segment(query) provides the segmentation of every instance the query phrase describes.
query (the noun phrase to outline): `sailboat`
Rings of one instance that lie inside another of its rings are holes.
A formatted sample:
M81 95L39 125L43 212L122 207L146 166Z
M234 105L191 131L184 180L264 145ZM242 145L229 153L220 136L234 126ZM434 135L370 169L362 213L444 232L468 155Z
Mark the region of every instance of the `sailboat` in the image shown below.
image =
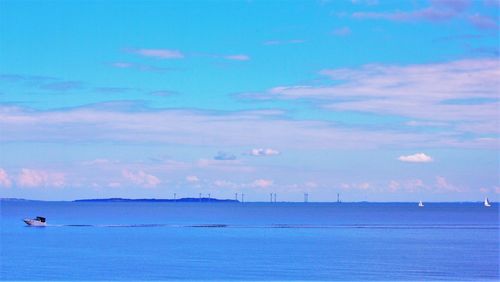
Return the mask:
M424 205L422 201L420 201L418 205L420 207L424 207Z
M484 202L484 206L486 207L490 207L491 205L487 197L486 197Z

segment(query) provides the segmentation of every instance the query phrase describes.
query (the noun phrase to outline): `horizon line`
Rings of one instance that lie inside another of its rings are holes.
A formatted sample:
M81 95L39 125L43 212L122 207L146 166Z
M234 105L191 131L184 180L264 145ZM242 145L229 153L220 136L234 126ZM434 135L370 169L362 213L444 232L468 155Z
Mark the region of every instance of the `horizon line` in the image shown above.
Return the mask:
M0 198L0 201L26 201L49 202L87 202L109 200L125 200L122 202L130 202L149 201L182 202L179 200L188 199L200 199L206 201L192 201L188 203L196 203L198 202L207 203L207 199L214 200L214 203L228 203L224 201L227 201L234 203L242 203L240 204L249 203L301 203L305 204L312 203L336 203L340 204L349 203L417 203L420 201L343 201L339 202L335 201L310 201L306 202L302 201L278 201L274 202L266 201L243 201L232 199L225 199L202 197L204 198L191 197L187 197L175 199L169 198L128 198L112 197L110 198L101 198L64 200L40 200L36 199L14 198ZM423 203L481 203L484 201L426 201Z

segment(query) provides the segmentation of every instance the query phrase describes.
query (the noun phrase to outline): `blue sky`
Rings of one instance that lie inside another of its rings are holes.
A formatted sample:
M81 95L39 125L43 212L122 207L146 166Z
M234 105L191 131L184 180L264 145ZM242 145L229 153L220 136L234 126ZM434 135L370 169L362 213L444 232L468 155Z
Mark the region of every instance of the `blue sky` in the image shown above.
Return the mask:
M184 197L210 194L220 198L233 197L234 193L245 193L247 201L266 201L270 193L278 193L280 200L301 201L306 191L312 201L334 201L338 192L347 201L452 201L497 199L500 192L499 167L499 9L499 1L385 1L381 0L307 1L2 1L0 9L0 196L40 199L66 199L108 197Z

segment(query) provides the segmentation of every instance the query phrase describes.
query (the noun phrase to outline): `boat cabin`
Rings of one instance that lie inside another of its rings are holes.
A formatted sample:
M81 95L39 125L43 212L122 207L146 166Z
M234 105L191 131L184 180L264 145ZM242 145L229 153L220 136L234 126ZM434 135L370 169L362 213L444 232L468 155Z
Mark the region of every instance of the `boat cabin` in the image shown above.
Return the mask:
M46 222L46 218L44 217L37 216L36 219L36 220L41 222L44 223Z

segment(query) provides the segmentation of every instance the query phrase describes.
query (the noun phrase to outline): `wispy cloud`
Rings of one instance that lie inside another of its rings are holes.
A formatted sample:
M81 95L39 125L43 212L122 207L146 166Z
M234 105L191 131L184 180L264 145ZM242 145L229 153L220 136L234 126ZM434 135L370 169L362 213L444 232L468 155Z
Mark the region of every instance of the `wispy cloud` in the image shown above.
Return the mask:
M256 112L242 112L226 113L180 110L167 110L149 109L137 105L119 104L99 104L78 108L43 111L7 106L0 106L0 126L2 130L0 141L6 142L41 141L61 142L72 141L160 142L170 144L198 145L220 147L250 147L260 143L268 148L278 147L282 149L297 148L374 148L390 145L399 148L425 148L434 146L475 147L495 146L495 140L487 142L446 134L411 133L380 129L345 128L326 121L298 120L291 120L281 115ZM72 130L60 130L67 127L71 125Z
M479 14L475 14L468 17L468 19L471 24L480 29L493 30L498 30L498 22L493 19Z
M126 62L114 62L110 64L108 64L112 67L120 69L132 69L147 72L159 72L159 73L168 71L172 71L176 70L175 68L163 67L155 66L147 64L143 64Z
M293 39L291 40L269 40L262 43L265 45L281 45L294 44L298 44L306 42L304 41L306 40L298 39Z
M255 181L249 182L237 183L232 181L226 180L217 180L213 182L213 185L217 187L226 188L238 189L247 188L268 188L274 185L274 181L273 180L265 179L256 179Z
M113 164L118 162L116 161L115 161L103 158L93 159L95 160L86 161L82 162L83 165L90 166L95 166L108 165Z
M178 92L170 90L154 90L156 91L152 91L148 93L153 96L166 97L174 95L179 94Z
M437 176L425 181L419 178L415 179L391 180L386 183L375 183L366 181L362 182L346 183L341 183L340 188L344 190L352 190L367 193L394 193L427 194L437 194L462 193L468 190L468 189L456 185L452 183L446 178L442 176Z
M429 156L424 153L415 153L417 154L410 155L406 155L398 157L398 161L399 160L403 162L421 163L425 163L432 162L433 160L433 158Z
M139 186L147 188L150 188L158 186L161 182L159 178L151 174L149 174L141 170L140 170L136 172L127 170L123 170L122 174L124 178Z
M197 176L193 175L188 175L190 176L186 176L186 181L190 183L196 183L200 182L200 180Z
M362 19L382 19L398 21L415 21L424 20L434 22L446 21L456 17L463 13L470 5L470 1L466 0L444 0L440 1L436 0L437 1L431 1L431 5L421 9L409 11L379 12L356 12L351 15L355 18Z
M216 59L221 59L233 61L247 61L252 60L250 56L246 54L234 54L214 53L210 53L198 52L196 53L192 53L192 56L197 57L204 57Z
M63 187L65 184L65 177L64 173L33 169L23 168L20 173L16 181L16 185L22 187Z
M253 181L252 185L259 188L267 188L273 185L274 183L274 181L273 180L265 179L258 179L254 181Z
M497 79L500 75L500 63L495 59L472 59L442 63L401 66L395 65L366 65L356 69L336 69L324 70L319 73L331 78L337 84L329 86L314 86L304 85L275 87L267 91L267 97L286 99L314 99L321 100L324 108L339 111L352 111L391 115L398 115L428 122L441 122L450 121L461 124L477 124L492 123L498 125L498 88L500 84ZM463 101L450 104L448 101ZM473 102L479 100L483 103ZM491 133L499 132L496 130Z
M126 49L127 52L136 54L142 56L146 57L150 57L160 59L179 59L184 58L184 54L181 52L177 50L165 49Z
M43 84L40 87L41 89L55 91L62 91L62 92L71 90L80 89L83 87L83 83L79 81L56 81L58 82L54 82Z
M207 170L225 172L251 173L255 171L254 167L249 166L236 159L234 160L230 159L226 160L204 159L200 159L196 162L195 167L200 169Z
M0 186L3 187L11 187L12 183L12 182L8 174L4 169L0 168Z
M500 1L496 0L483 0L484 5L488 7L500 8Z
M31 75L10 75L0 75L0 82L7 82L16 83L23 86L39 90L40 89L45 91L56 92L60 92L77 91L81 93L84 89L85 90L96 92L107 93L120 93L134 90L138 89L123 87L108 87L110 86L93 87L87 83L82 81L66 80L62 78Z
M237 184L227 180L215 180L213 183L214 186L224 188L237 188L238 186Z
M134 66L134 64L133 63L123 62L113 62L115 63L111 63L111 66L118 68L130 68Z
M250 57L247 55L240 54L236 55L230 55L222 56L226 59L231 60L242 61L246 61L250 60Z
M471 54L476 55L487 56L497 58L500 56L500 47L498 46L484 46L482 47L471 48L469 49L471 53Z
M464 188L457 186L449 182L445 177L441 176L437 176L436 179L436 181L434 187L436 190L436 191L441 193L446 192L464 192Z
M355 4L370 5L368 6L378 5L379 3L379 1L377 0L351 0L351 3Z
M449 126L449 124L445 122L441 122L423 121L417 121L413 120L405 123L405 125L413 127L444 127Z
M373 186L371 183L367 182L360 182L358 183L341 183L340 186L342 189L347 190L363 190L365 191L372 190Z
M95 92L106 93L121 93L128 92L134 90L133 88L121 87L97 87L93 89Z
M339 27L341 28L337 28L332 31L332 34L338 36L346 36L351 34L351 29L348 27Z
M470 6L471 1L467 0L435 0L430 2L431 4L427 7L421 9L408 11L374 12L358 12L352 13L352 17L358 19L381 19L394 21L407 22L423 21L434 22L443 22L455 19L467 21L475 27L479 29L488 30L498 30L498 24L496 20L484 15L478 13L472 14L468 13L467 11Z
M111 181L113 182L109 182L106 186L112 188L117 188L122 187L122 184L121 183L116 181Z
M40 85L44 83L60 80L54 77L44 76L33 75L15 74L0 74L0 81L11 82L20 82L24 83L28 85Z

